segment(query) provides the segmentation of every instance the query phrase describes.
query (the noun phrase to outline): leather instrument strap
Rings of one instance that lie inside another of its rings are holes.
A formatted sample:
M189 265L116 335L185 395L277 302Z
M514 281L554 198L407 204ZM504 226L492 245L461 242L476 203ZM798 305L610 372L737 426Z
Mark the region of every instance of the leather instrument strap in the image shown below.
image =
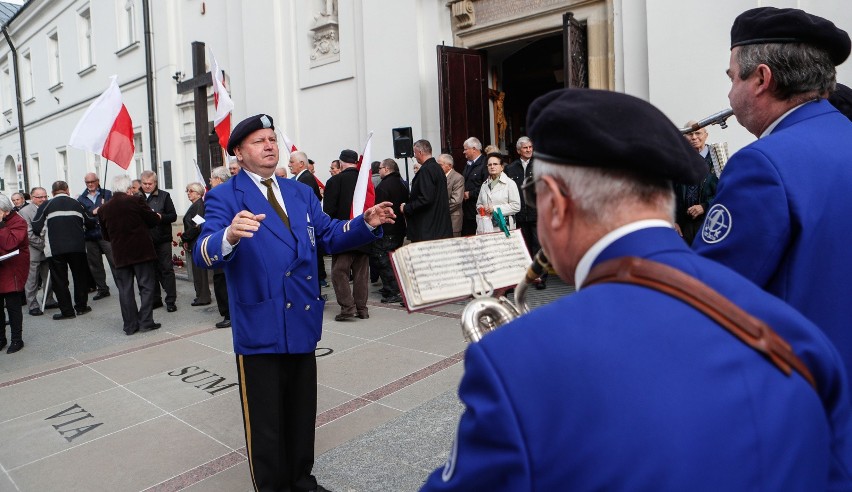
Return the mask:
M677 269L657 262L636 257L623 257L604 262L595 266L590 272L582 287L604 282L636 284L662 292L683 301L709 317L750 347L762 354L788 377L794 369L817 390L817 386L809 369L793 351L790 345L764 322L750 315L713 289L697 279Z

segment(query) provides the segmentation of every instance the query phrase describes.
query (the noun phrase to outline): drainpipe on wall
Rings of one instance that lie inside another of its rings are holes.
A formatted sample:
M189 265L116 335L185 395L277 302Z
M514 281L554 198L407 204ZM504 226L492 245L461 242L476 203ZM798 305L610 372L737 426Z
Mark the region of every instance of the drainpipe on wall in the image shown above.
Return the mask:
M154 98L154 86L152 64L152 36L150 20L150 9L149 0L142 0L143 10L144 37L145 49L146 79L148 110L148 120L151 161L151 169L156 173L158 168L158 159L156 129L155 107Z
M21 160L23 172L24 186L24 191L29 191L29 185L27 157L23 117L23 109L21 95L17 51L12 42L6 24L2 29L5 38L12 54L13 67L15 75L15 86L17 113L18 128L21 150Z

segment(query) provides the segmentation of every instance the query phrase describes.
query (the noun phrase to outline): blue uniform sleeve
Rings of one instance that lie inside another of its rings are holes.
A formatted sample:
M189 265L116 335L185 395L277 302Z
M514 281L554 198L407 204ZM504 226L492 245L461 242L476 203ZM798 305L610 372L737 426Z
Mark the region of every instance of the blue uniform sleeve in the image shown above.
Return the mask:
M229 255L227 259L222 253L222 242L225 230L230 224L237 212L232 212L216 193L209 193L205 200L205 221L202 225L200 234L193 247L193 260L197 266L208 269L221 268L223 263L232 258L233 254ZM235 247L234 253L239 248Z
M503 490L516 492L532 489L531 467L515 407L488 356L477 343L468 348L465 359L465 373L460 385L459 394L466 408L461 417L452 450L445 466L434 471L428 478L421 491L459 491L482 490L494 491Z
M728 163L719 182L715 199L707 214L700 234L693 243L693 248L697 253L726 265L761 286L765 286L776 271L789 243L791 231L791 222L789 206L784 185L775 167L761 151L746 148L735 154Z

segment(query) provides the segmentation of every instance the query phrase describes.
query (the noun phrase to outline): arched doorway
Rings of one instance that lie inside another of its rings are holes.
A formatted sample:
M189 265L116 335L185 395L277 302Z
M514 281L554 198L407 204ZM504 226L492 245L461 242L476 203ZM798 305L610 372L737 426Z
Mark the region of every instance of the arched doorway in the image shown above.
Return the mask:
M7 156L4 162L2 180L2 187L0 190L8 194L18 191L19 186L17 176L15 162L12 156Z

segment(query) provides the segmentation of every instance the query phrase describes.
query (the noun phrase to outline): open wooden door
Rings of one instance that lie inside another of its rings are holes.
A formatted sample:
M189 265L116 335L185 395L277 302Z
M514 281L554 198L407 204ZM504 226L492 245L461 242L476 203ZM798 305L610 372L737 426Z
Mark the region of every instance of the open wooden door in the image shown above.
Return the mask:
M484 147L490 143L490 134L487 79L487 61L484 53L476 50L448 47L439 45L437 49L439 68L440 129L441 133L440 151L454 156L455 170L462 172L466 162L463 155L463 141L472 136L479 138Z
M586 24L578 21L574 17L572 12L567 12L563 17L563 52L565 57L564 70L564 86L568 88L581 87L585 88L589 87L588 76L588 62L587 35Z

